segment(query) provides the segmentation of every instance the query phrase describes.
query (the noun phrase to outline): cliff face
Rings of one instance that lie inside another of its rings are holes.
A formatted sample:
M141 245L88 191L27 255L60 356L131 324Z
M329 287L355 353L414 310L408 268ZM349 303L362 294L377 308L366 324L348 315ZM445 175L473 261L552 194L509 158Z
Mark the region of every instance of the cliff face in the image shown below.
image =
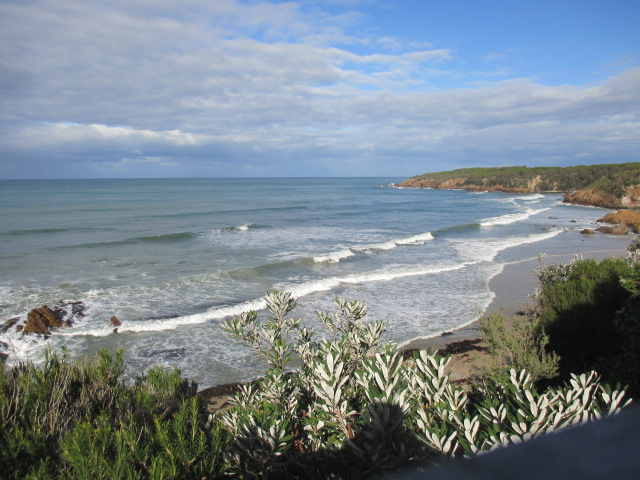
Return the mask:
M402 182L399 186L403 187L416 188L449 189L457 189L469 191L484 191L493 192L516 193L529 193L540 192L537 188L538 182L534 179L525 187L509 187L498 184L489 185L488 183L476 184L470 184L466 178L454 178L446 180L428 179L419 179L411 178Z
M582 190L579 190L575 192L565 194L562 202L580 205L593 206L611 209L623 208L624 206L621 199L594 189L586 189Z

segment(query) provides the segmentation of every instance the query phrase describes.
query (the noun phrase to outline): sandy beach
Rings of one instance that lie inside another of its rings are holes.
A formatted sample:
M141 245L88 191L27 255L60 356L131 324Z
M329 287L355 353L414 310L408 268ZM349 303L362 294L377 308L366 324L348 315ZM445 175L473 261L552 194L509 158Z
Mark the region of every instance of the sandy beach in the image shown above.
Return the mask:
M441 335L415 339L400 346L403 350L422 349L438 350L451 356L452 377L455 381L469 378L483 365L488 358L485 345L482 341L482 334L480 322L482 316L469 324ZM501 310L509 317L522 315L535 309L536 303L530 296L540 284L533 271L540 265L540 260L535 257L505 265L503 270L489 282L489 287L495 296L483 315ZM546 254L544 264L555 264L568 263L579 255L583 258L593 258L599 260L608 257L623 257L627 255L625 239L631 240L631 236L622 238L603 235L599 235L587 249L582 245L574 245L576 252L570 254L565 251ZM565 250L571 246L567 245L561 250Z

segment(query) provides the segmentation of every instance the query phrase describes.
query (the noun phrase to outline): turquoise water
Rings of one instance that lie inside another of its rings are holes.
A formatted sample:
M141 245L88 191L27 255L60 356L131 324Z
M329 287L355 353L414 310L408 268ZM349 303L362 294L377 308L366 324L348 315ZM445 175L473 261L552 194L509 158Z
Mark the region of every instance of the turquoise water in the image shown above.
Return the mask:
M10 333L0 335L12 361L41 358L45 348L67 346L73 355L98 349L124 347L130 376L138 375L151 365L177 366L203 386L256 376L263 366L241 346L236 344L218 327L224 319L246 310L263 308L264 293L276 289L292 291L301 304L297 314L314 327L314 310L331 309L334 296L366 301L370 318L383 318L390 324L387 339L398 342L435 334L469 323L481 314L494 297L487 284L508 263L567 245L585 247L580 229L593 226L600 210L560 204L560 195L519 195L388 188L395 178L334 178L326 179L217 179L0 181L0 320L25 315L30 309L62 300L84 301L88 315L71 328L60 331L47 340ZM113 314L124 322L119 333L114 334L108 320Z

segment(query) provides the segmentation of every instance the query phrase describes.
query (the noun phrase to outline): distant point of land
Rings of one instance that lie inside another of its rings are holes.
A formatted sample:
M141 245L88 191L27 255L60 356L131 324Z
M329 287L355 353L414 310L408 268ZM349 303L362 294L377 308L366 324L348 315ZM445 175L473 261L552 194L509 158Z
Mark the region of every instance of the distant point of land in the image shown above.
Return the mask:
M565 193L564 202L612 209L633 208L640 208L640 162L630 163L564 167L530 167L522 166L455 169L451 171L428 173L412 177L402 182L399 187L445 189L514 193Z

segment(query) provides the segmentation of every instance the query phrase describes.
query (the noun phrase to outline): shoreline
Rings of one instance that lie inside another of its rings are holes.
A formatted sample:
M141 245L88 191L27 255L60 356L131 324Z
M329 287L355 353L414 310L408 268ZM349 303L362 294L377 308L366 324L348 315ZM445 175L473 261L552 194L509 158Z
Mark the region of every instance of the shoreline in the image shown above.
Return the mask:
M479 317L465 325L451 331L427 337L419 337L398 345L397 349L407 355L413 350L427 349L438 350L451 357L450 369L453 382L465 383L473 376L488 357L485 346L482 341L481 319L488 313L502 309L507 317L522 315L535 309L536 302L528 296L538 287L538 280L533 273L533 269L539 265L538 257L533 257L504 264L502 271L489 280L489 288L494 295L492 300ZM210 411L226 407L228 398L240 389L243 384L255 382L257 378L252 380L220 384L202 389L197 394L206 402ZM564 253L546 254L545 263L567 263L579 255L585 258L593 258L600 260L607 257L626 256L627 250L619 248L612 248L587 250L577 253Z
M489 280L489 288L494 296L490 303L478 317L470 322L455 329L435 335L415 338L398 345L398 350L428 349L441 350L450 348L452 344L459 342L480 340L482 336L481 319L489 313L502 310L508 318L535 310L536 302L530 296L539 285L537 277L533 274L533 270L540 264L538 257L532 257L503 265L503 270ZM579 255L586 259L591 258L599 260L608 257L623 257L627 254L626 250L617 248L584 251L572 254L564 253L546 254L545 263L568 263Z

